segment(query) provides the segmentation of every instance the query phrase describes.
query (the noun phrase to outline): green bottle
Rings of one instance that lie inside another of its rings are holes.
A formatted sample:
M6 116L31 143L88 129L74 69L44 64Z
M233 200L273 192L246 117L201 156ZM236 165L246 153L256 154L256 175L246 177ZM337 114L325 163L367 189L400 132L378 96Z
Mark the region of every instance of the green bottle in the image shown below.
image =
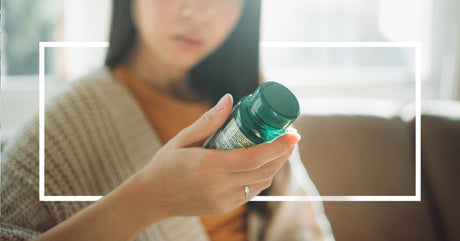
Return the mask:
M300 112L298 100L292 92L286 87L279 83L271 81L265 81L258 87L254 93L244 97L237 103L232 112L222 127L212 135L204 145L205 148L213 149L228 150L242 148L247 148L262 143L271 141L282 135L287 131L287 127L299 116Z

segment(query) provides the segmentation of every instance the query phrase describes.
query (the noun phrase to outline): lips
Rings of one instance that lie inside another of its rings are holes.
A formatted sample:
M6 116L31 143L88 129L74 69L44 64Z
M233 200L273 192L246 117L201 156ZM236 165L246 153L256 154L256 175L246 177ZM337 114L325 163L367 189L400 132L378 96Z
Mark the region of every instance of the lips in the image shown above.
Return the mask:
M199 36L191 34L181 34L173 36L174 41L183 49L187 51L195 51L199 49L203 46L203 41Z

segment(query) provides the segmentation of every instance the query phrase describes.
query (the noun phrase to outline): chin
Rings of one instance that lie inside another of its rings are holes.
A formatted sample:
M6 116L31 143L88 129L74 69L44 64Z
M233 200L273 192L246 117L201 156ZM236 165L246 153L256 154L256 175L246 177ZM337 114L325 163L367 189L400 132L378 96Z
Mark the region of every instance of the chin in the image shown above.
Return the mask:
M191 69L199 63L202 59L202 58L195 57L189 56L183 56L187 54L183 54L182 56L176 57L171 58L170 63L175 66L176 66L180 69L190 70Z

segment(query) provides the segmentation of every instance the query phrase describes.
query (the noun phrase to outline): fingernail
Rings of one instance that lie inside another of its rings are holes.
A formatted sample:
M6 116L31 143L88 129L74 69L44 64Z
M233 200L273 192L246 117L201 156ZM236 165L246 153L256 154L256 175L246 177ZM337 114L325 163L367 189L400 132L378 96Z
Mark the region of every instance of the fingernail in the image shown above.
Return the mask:
M288 142L290 147L293 148L298 142L301 138L301 136L297 133L289 133L295 136L297 137L295 138L290 138Z
M224 109L225 105L226 107L228 100L229 102L229 95L231 98L231 95L227 93L227 94L224 95L219 101L216 105L215 107L218 112L219 112Z
M287 132L291 134L296 136L298 139L299 142L301 138L301 135L299 134L297 129L291 126L292 127L288 127Z
M287 128L287 132L290 133L294 133L292 134L298 133L298 130L295 128L291 126Z

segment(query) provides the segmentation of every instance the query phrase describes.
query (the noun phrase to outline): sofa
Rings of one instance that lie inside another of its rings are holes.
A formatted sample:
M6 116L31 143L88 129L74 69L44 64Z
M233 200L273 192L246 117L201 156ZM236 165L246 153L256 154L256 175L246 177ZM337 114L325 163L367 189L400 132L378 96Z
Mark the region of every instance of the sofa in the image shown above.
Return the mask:
M388 196L415 195L415 109L415 103L403 105L393 102L362 100L302 100L302 114L294 124L303 138L299 141L300 155L309 174L322 196L348 196L377 195ZM325 212L328 217L337 241L357 241L412 240L423 241L434 240L449 241L460 240L460 102L448 101L422 101L421 128L421 201L324 201Z
M303 138L299 142L300 154L310 176L322 196L393 195L415 195L415 135L414 104L406 105L396 102L365 100L302 100L302 114L294 124ZM421 180L422 184L421 201L389 202L354 202L332 201L324 202L325 211L337 241L426 241L430 240L449 241L460 240L460 102L424 101L422 105L421 128Z

